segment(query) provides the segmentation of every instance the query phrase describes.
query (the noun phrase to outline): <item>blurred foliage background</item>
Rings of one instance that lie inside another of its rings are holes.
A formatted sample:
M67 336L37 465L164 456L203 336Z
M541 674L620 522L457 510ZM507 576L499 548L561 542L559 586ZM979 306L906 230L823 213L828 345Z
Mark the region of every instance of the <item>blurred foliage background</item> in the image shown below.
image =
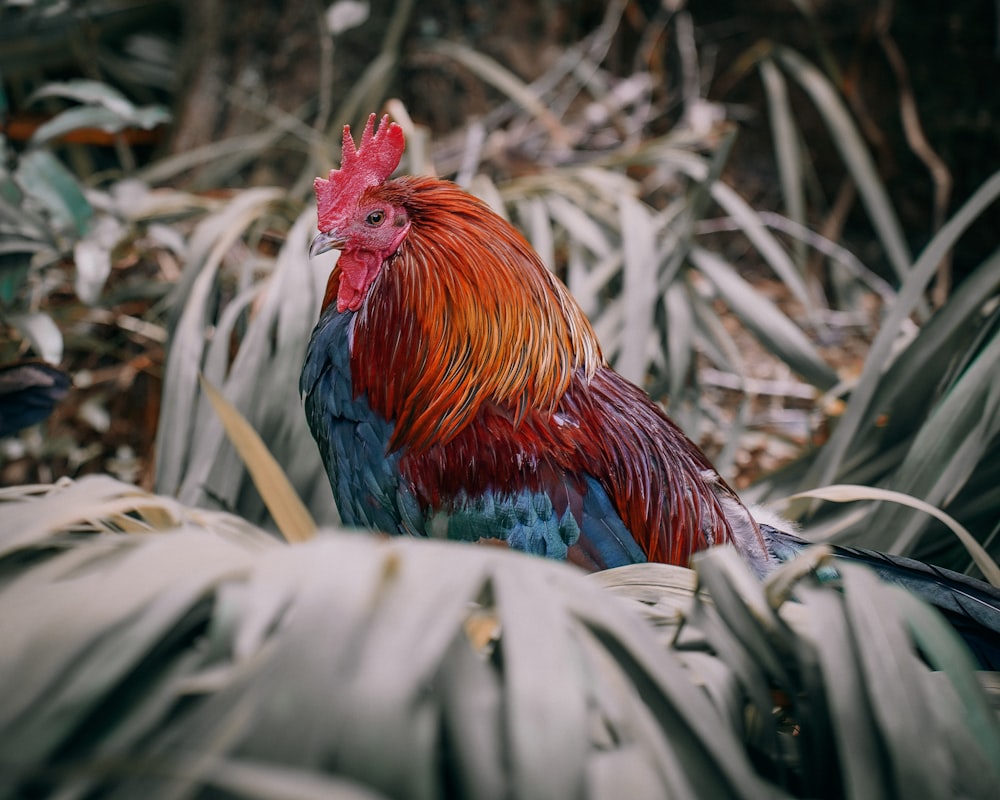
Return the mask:
M1000 96L992 85L1000 56L996 2L909 4L763 0L690 5L678 0L443 2L430 7L407 0L283 3L0 0L0 364L39 358L67 372L72 384L47 421L0 440L0 484L15 485L99 472L268 526L264 507L197 383L200 369L258 429L319 521L336 520L326 480L302 417L296 378L331 261L305 256L314 225L310 181L338 163L341 126L385 108L407 129L405 169L451 177L511 217L584 305L617 369L646 387L750 499L774 502L800 490L838 482L900 490L944 508L996 557L1000 506L998 442L1000 231ZM946 528L907 508L869 502L832 507L800 503L789 508L810 535L912 554L973 572L968 556Z

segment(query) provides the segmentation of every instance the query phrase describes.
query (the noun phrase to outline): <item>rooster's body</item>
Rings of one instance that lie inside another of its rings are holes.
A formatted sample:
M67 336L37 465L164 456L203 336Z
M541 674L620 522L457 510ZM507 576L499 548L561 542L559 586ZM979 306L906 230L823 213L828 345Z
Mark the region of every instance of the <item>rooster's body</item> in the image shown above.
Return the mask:
M320 321L314 333L301 379L308 421L319 444L343 521L391 532L503 541L516 549L570 560L592 570L648 560L685 564L693 552L713 544L733 543L760 572L768 558L762 536L751 516L704 456L642 391L605 365L597 339L580 308L515 229L478 200L443 180L407 177L365 185L332 223L342 254L330 278ZM398 129L383 126L376 137L369 124L358 161Z
M685 565L693 552L715 544L731 543L761 576L803 544L799 539L758 523L701 452L644 393L605 364L595 335L580 307L512 226L454 184L432 178L389 178L403 152L402 130L383 121L376 134L372 115L358 150L345 128L343 167L316 181L320 230L312 253L338 248L342 253L329 279L321 316L309 346L300 384L309 425L318 443L343 522L394 533L501 542L520 550L568 560L592 571L646 560Z

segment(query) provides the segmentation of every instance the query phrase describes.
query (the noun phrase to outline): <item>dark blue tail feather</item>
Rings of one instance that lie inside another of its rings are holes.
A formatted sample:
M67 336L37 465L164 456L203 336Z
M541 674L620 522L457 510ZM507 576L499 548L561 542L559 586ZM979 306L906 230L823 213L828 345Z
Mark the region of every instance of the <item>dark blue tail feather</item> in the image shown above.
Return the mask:
M860 548L833 546L833 551L838 559L862 563L871 568L885 580L905 588L939 610L963 639L978 661L982 669L994 671L1000 670L1000 590L986 583L956 572L901 556L890 555ZM788 561L810 544L800 538L763 523L760 527L771 555L781 562Z

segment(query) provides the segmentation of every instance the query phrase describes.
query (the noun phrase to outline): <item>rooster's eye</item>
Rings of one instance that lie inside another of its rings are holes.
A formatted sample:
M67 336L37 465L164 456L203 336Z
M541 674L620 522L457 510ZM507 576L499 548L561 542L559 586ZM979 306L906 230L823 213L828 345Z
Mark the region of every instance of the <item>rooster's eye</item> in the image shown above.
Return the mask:
M375 210L368 214L365 220L366 224L373 227L381 224L385 218L385 212L381 210Z

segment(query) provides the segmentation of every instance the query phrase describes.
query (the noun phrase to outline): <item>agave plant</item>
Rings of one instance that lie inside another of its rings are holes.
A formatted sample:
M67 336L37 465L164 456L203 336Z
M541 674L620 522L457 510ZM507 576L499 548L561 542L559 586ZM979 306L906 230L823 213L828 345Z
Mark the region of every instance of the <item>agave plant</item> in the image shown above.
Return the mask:
M62 333L50 315L38 309L41 291L28 292L29 275L42 273L71 254L74 264L74 289L83 303L95 304L112 269L112 250L126 234L126 212L117 205L113 194L90 189L59 160L48 146L53 139L82 127L95 127L114 133L128 126L153 127L168 120L170 115L160 106L137 107L107 84L83 79L46 84L32 96L31 101L56 97L78 102L38 127L23 153L15 155L0 135L0 231L4 239L0 247L3 270L0 276L0 312L25 338L39 357L56 364L61 360L63 349ZM0 109L6 109L6 99L0 87Z
M773 499L832 483L862 484L905 493L945 510L971 532L995 558L999 552L997 506L988 489L995 484L1000 417L995 404L998 345L996 296L1000 288L1000 252L995 251L970 267L966 278L931 311L926 301L932 281L940 278L962 236L1000 198L1000 173L992 174L937 230L914 259L896 213L856 123L829 77L797 53L781 46L760 46L746 62L757 63L769 99L782 192L789 218L797 223L804 219L806 184L802 169L804 138L788 105L786 84L790 79L806 92L829 131L899 287L886 306L860 375L835 389L847 402L835 421L828 441L760 483L750 493L752 497ZM963 571L973 567L964 548L926 515L905 506L867 503L836 512L800 505L793 511L809 519L813 535L899 553L910 553Z
M814 568L827 557L818 547L761 586L729 550L715 550L698 560L695 572L662 565L637 565L588 578L566 566L508 551L405 539L384 540L332 530L291 548L236 516L196 508L102 477L0 492L0 633L5 643L0 680L17 689L0 704L0 759L7 796L198 797L209 794L258 798L369 797L709 797L992 797L1000 775L1000 726L954 634L934 612L860 568L845 568L840 586L817 584Z

